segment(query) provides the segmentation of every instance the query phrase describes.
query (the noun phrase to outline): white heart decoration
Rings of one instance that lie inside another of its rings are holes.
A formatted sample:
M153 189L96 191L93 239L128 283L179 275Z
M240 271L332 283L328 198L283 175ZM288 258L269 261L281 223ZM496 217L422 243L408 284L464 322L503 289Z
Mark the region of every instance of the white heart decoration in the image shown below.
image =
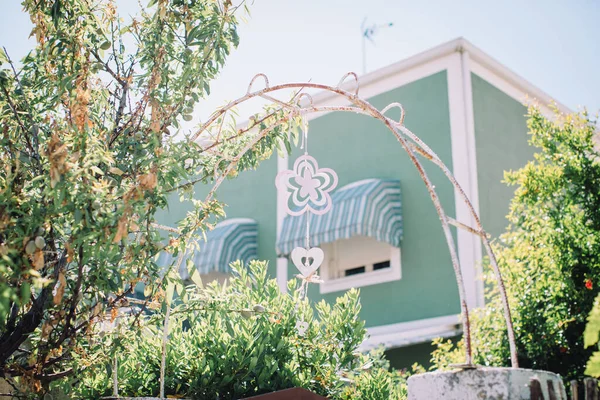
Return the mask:
M305 333L309 327L309 325L307 322L303 321L297 321L296 326L299 336L304 336Z
M310 276L319 268L322 263L324 259L324 255L323 250L317 247L308 249L308 250L302 247L297 247L292 250L291 255L291 259L294 264L305 278Z

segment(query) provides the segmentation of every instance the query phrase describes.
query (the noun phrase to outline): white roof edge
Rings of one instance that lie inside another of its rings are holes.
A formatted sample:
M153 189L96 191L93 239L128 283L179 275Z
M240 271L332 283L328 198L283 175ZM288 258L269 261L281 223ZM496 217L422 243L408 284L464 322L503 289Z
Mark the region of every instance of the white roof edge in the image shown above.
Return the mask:
M463 38L458 38L460 44L457 51L464 51L468 52L471 59L490 70L504 80L533 97L532 100L536 100L540 102L544 105L548 105L552 103L556 104L559 110L564 113L570 113L574 112L570 108L559 102L551 96L522 77L474 45L470 42Z
M359 77L359 84L362 88L394 74L418 67L454 53L468 52L471 58L523 92L528 94L544 105L555 103L561 112L571 114L572 110L554 99L542 90L532 84L474 45L463 37L460 37L432 48L387 66L368 73ZM312 96L314 104L321 104L339 95L329 92L318 92ZM355 82L348 80L340 87L345 90L353 91Z
M464 39L458 38L442 44L389 65L360 76L358 77L360 86L367 86L391 75L417 67L460 50ZM312 96L314 104L318 104L339 95L329 92L319 92ZM348 80L341 85L341 89L351 91L356 83Z

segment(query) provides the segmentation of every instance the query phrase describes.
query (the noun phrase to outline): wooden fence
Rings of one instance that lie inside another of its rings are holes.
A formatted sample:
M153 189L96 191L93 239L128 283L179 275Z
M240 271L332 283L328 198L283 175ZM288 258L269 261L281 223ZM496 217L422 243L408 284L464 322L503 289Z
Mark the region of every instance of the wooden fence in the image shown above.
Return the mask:
M579 382L575 380L571 381L569 391L571 400L600 400L598 385L598 380L591 378L586 378L583 382Z
M536 379L532 379L529 384L531 400L600 400L598 385L598 380L591 378L585 378L582 383L575 380L571 381L567 390L569 392L568 399L563 399L562 397L560 388L555 388L552 381L547 381L547 390L549 398L546 398L542 389L542 383Z

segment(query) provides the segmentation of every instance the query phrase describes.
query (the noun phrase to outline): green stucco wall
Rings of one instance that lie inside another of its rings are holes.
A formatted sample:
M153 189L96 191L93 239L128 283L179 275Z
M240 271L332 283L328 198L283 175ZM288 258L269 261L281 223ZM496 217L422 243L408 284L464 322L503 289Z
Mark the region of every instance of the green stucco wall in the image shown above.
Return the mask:
M324 115L310 122L309 137L310 154L316 158L320 166L332 168L337 172L339 179L338 187L366 178L392 178L401 180L403 210L404 236L401 248L402 280L361 287L362 316L368 326L374 326L459 313L458 296L450 259L438 216L427 191L415 168L397 140L380 122L367 116L341 112ZM448 166L452 167L447 84L447 75L444 71L368 99L378 110L393 102L400 102L406 110L405 125L431 146ZM450 214L454 214L454 197L452 188L439 169L428 162L424 162L426 170L434 184L444 206ZM317 285L310 285L309 296L315 300L324 299L331 301L343 293L337 292L321 296ZM290 165L300 153L299 149L295 149L290 159ZM290 264L289 277L296 273L294 266Z
M226 218L252 218L258 222L258 256L260 260L267 260L269 264L269 273L272 277L276 277L276 255L275 251L276 235L276 199L275 177L277 173L277 161L276 155L262 162L256 170L243 171L236 178L224 181L215 194L215 198L225 204ZM177 196L172 196L169 200L169 207L159 213L157 218L159 222L171 225L182 219L191 208L187 203L180 203ZM204 199L213 186L197 184L195 187L197 199Z
M528 160L533 160L534 148L528 144L528 138L525 114L527 110L525 106L475 74L471 73L474 115L476 154L478 173L478 183L480 215L484 229L495 238L504 232L508 223L506 217L515 188L502 183L505 171L518 169L524 166Z

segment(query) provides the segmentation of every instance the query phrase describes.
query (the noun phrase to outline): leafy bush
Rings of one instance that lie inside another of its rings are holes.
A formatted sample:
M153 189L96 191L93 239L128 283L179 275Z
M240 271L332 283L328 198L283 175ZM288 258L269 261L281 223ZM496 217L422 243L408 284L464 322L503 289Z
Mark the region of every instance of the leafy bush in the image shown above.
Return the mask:
M356 350L365 337L364 323L357 317L360 308L358 291L352 290L339 298L334 305L321 302L312 307L308 300L298 298L296 280L288 283L290 294L281 293L275 280L267 279L265 263L251 262L247 270L239 264L233 266L235 273L227 285L212 284L200 291L190 286L186 290L187 301L174 307L172 311L166 361L166 394L198 398L240 398L295 387L302 387L335 399L381 399L400 398L405 380L401 374L389 372L381 350L365 356ZM158 395L164 311L151 316L142 334L136 337L109 335L88 344L96 356L90 364L90 353L78 360L87 365L84 374L62 386L74 397L94 399L112 393L112 377L113 355L117 354L118 364L119 394L123 396Z
M595 124L585 113L565 116L556 114L556 122L549 121L536 108L530 108L528 123L532 144L540 148L539 154L522 169L504 174L508 183L517 186L508 217L510 224L506 232L494 246L507 288L516 334L519 362L521 367L546 370L558 373L569 380L581 377L592 350L584 348L583 339L586 317L591 309L600 284L600 154L594 147ZM501 304L494 281L488 276L488 302L484 308L473 313L475 362L484 365L506 366L510 364L508 345ZM433 355L434 367L440 368L459 360L462 343L457 347L447 343L438 342L438 349Z

